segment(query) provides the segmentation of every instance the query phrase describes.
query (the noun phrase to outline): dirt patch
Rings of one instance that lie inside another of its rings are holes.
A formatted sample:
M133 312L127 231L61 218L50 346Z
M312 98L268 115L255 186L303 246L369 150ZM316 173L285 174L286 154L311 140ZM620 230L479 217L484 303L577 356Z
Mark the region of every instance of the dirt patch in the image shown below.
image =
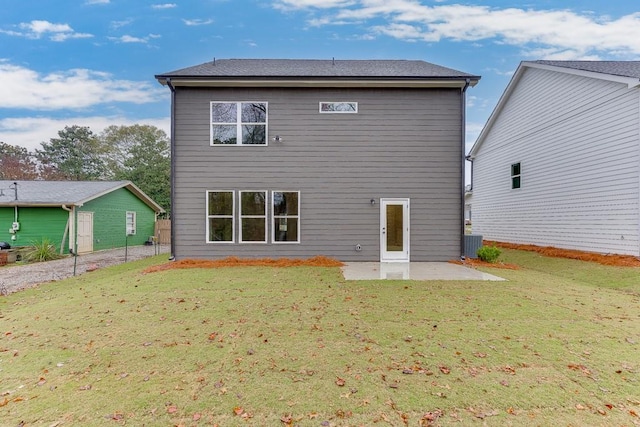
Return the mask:
M546 256L574 259L584 261L595 262L604 265L626 267L640 267L640 258L628 255L603 254L574 250L563 249L552 247L545 247L527 244L516 244L503 242L485 241L483 241L483 245L496 246L502 248L523 250L536 252ZM492 263L486 266L494 266Z
M305 259L277 258L278 259L268 258L261 258L253 259L233 257L228 257L217 260L193 259L186 259L147 268L144 272L149 273L174 269L203 268L216 268L227 267L250 266L285 267L305 266L320 267L340 267L345 264L335 259L323 256L316 256L311 258Z

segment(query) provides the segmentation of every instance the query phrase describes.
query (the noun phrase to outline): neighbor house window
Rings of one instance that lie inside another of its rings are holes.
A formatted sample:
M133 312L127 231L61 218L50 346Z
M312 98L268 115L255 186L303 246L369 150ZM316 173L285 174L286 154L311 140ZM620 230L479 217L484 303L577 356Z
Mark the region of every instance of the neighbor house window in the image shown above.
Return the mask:
M300 205L300 192L294 192L274 191L272 194L272 218L273 230L272 239L274 243L299 243L300 239L299 233L300 217L299 211Z
M358 102L320 102L319 109L320 113L358 113Z
M266 195L266 191L240 191L240 242L267 242L267 219L266 210L267 204Z
M234 243L234 229L235 197L233 191L207 191L207 243Z
M126 213L126 234L129 235L135 235L136 233L136 212L128 211Z
M267 102L211 102L211 145L267 145Z
M516 163L511 165L511 188L513 189L517 189L521 187L521 165L520 163Z

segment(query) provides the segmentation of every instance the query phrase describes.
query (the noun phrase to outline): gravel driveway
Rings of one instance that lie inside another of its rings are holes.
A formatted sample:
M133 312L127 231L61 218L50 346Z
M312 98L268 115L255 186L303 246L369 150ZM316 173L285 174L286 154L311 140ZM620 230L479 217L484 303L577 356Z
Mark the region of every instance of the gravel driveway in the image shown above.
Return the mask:
M35 286L42 283L59 280L74 276L74 257L70 256L63 259L45 262L21 265L11 264L0 268L0 294L4 295ZM76 276L88 271L113 265L125 263L125 248L100 251L88 254L78 255L76 262ZM128 247L126 251L126 261L132 261L159 254L169 254L171 245L158 245L156 246L136 246Z

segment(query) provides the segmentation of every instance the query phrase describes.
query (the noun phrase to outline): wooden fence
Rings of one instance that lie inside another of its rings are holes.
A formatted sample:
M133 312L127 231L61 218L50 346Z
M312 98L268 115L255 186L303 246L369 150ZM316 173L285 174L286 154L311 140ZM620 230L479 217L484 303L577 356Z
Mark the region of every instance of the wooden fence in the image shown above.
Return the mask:
M155 233L154 233L158 240L156 241L160 244L171 244L171 220L165 219L157 220L155 226Z

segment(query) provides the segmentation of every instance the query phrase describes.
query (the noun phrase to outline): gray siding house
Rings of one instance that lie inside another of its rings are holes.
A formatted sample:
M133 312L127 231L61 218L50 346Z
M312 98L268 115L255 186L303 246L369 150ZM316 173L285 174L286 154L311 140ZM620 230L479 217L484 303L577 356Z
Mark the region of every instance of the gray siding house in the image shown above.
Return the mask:
M640 61L533 61L521 63L468 156L473 162L472 196L473 232L490 240L598 252L640 256Z
M274 60L230 59L219 60L155 76L159 82L172 90L172 251L176 259L192 258L249 257L307 257L323 255L346 261L444 261L457 258L462 254L463 216L465 89L476 84L480 77L421 61L397 60Z

